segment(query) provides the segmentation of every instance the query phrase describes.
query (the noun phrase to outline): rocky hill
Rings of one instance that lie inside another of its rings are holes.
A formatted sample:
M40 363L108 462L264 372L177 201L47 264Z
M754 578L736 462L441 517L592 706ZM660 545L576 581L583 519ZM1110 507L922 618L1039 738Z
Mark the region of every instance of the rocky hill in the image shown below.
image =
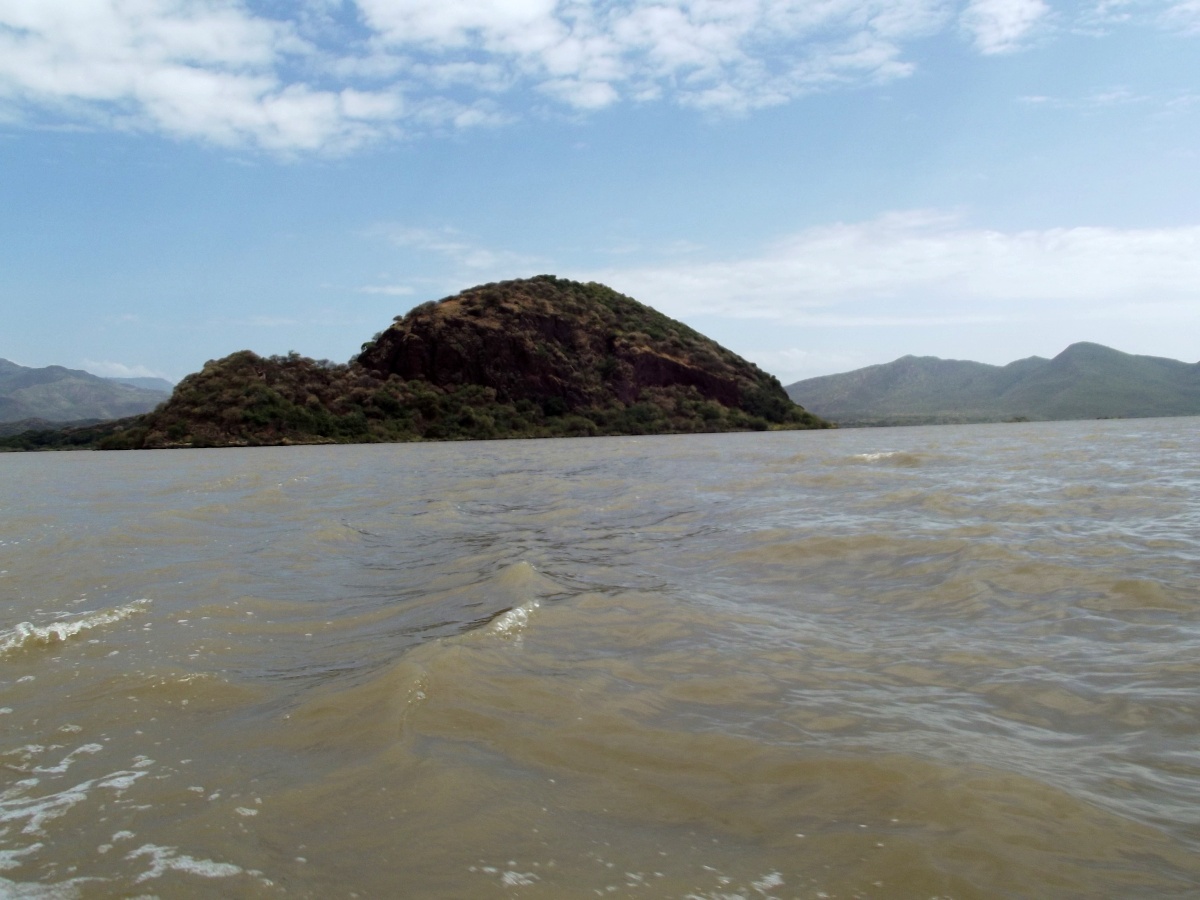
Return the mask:
M124 423L60 436L44 432L7 439L8 445L29 448L86 444L90 440L105 448L177 447L704 432L829 427L790 400L777 379L690 328L604 286L541 276L529 279L485 285L418 307L375 336L349 364L315 361L296 354L264 358L245 350L211 363L178 384L169 402L153 412Z
M1076 343L1052 359L1032 357L1001 366L964 361L908 356L887 364L797 382L787 387L788 396L823 416L844 425L888 425L1002 421L1200 415L1200 366L1164 358L1132 355L1093 343Z
M49 423L61 423L122 418L150 411L170 397L169 383L161 382L169 390L152 390L93 375L85 371L56 366L34 368L22 366L5 359L0 359L0 423L16 423L25 420L38 420Z
M436 303L424 304L403 317L364 348L357 363L379 375L423 380L448 390L472 383L495 391L499 402L531 401L550 411L627 408L650 396L706 401L778 424L798 422L803 418L786 397L776 379L696 331L604 286L544 277L477 287Z

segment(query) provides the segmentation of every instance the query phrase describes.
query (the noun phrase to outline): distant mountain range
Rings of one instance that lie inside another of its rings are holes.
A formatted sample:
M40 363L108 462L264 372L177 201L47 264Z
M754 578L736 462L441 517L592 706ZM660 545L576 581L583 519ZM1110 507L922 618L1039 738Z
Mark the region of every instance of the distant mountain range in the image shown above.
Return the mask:
M127 377L111 376L104 379L110 381L154 391L169 393L173 392L174 384L166 379L155 377Z
M1163 358L1128 354L1094 343L1075 343L1051 360L1035 356L1001 366L931 357L905 356L898 360L845 373L802 380L785 388L789 396L813 413L842 425L891 425L1200 415L1200 365Z
M0 358L0 424L21 423L26 427L36 427L40 424L84 423L90 421L115 419L148 412L169 398L173 386L167 380L152 378L103 378L84 371L57 366L38 368L26 367ZM2 430L11 433L14 426L10 424Z

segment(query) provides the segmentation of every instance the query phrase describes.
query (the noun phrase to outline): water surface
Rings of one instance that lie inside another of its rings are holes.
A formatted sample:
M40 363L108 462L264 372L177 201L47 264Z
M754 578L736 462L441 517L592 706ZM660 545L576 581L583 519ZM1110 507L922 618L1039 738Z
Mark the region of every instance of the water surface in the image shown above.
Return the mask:
M0 456L0 897L792 898L1197 897L1200 889L1200 419L1146 420L642 438Z

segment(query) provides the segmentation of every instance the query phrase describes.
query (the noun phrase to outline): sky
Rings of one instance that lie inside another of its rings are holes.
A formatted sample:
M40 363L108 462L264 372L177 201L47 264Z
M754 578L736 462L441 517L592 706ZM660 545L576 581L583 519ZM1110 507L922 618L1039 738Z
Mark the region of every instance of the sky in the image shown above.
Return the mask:
M918 355L1002 364L1090 340L1131 353L1200 361L1200 0L292 0L0 0L0 356L26 366L64 365L110 376L151 375L176 380L240 348L345 361L398 314L480 283L543 274L604 283L701 331L788 383Z

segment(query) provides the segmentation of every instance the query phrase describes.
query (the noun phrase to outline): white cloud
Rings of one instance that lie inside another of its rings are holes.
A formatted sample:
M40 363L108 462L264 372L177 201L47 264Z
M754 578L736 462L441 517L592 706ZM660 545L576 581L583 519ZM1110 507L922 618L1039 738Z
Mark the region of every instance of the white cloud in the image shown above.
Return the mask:
M1054 355L1074 341L1091 340L1131 352L1193 360L1196 354L1192 337L1200 327L1200 226L1138 229L1084 227L1005 231L974 227L953 213L908 210L868 221L817 226L781 238L753 253L723 258L711 252L670 257L661 264L616 265L600 270L565 273L576 279L600 281L700 330L780 377L784 382L858 368L913 353L1005 363L1033 354Z
M1122 26L1149 24L1173 33L1188 36L1200 35L1200 0L1094 0L1089 6L1078 12L1074 26L1083 34L1107 34Z
M973 37L976 47L985 55L1008 53L1021 48L1029 36L1049 13L1050 9L1043 0L971 0L961 18L962 25Z
M1035 107L1046 109L1076 110L1090 112L1122 107L1142 106L1151 108L1161 115L1184 111L1195 100L1194 96L1183 94L1168 95L1136 92L1127 87L1118 85L1088 94L1071 96L1027 95L1019 98L1019 102Z
M556 5L555 0L456 0L452 4L441 0L358 0L358 6L367 22L386 39L396 43L424 43L435 47L466 46L479 36L485 36L488 41L511 41L530 31L545 28L545 23L552 18Z
M945 24L948 0L690 0L621 0L605 4L579 0L359 0L351 8L367 32L339 26L326 0L309 0L282 7L275 19L238 0L0 0L0 106L5 117L49 118L99 126L149 130L228 146L251 145L273 151L343 151L408 130L473 127L507 121L513 114L479 101L525 89L580 111L659 99L700 107L733 111L780 103L828 85L902 77L913 67L902 59L905 41L928 34Z
M380 224L371 229L370 234L384 239L395 246L441 257L455 269L461 270L466 277L479 278L517 277L528 272L530 267L538 265L537 258L507 251L498 251L481 246L453 228L431 229L389 224Z
M581 110L604 108L611 105L619 99L617 91L608 83L596 81L587 82L576 79L559 79L545 82L541 87L545 93Z
M1006 232L967 227L954 215L920 211L890 214L868 222L815 227L781 239L754 257L606 270L588 275L680 319L701 315L778 321L782 324L841 327L1030 321L1051 317L1107 318L1145 315L1194 323L1200 316L1200 227L1125 229L1085 227Z
M746 350L743 355L754 362L764 370L777 376L785 385L819 373L842 372L860 368L871 363L859 352L833 351L815 351L797 348L788 348L780 350Z
M351 148L385 131L404 106L396 90L371 91L319 89L303 82L289 82L280 74L290 58L314 52L291 24L256 16L231 0L185 3L159 0L0 0L0 101L118 127L149 128L175 136L201 139L223 145L254 144L277 151Z
M146 130L228 146L253 146L275 152L340 152L406 133L485 126L511 121L526 106L553 103L584 112L624 102L663 102L728 113L787 103L810 92L901 79L916 69L908 50L919 40L959 28L982 54L1003 54L1023 47L1053 19L1092 29L1152 19L1179 32L1200 32L1199 0L1135 3L1107 0L1072 15L1052 13L1045 0L969 0L957 17L954 0L441 0L297 0L289 4L259 4L241 0L0 0L0 119Z
M81 365L87 371L102 377L128 378L137 377L165 377L159 372L141 364L129 365L109 360L99 361L88 359L84 359Z
M358 292L372 295L395 296L408 296L415 293L415 289L407 285L367 285L357 288Z
M1163 23L1167 28L1194 35L1200 34L1200 0L1181 0L1181 2L1174 2L1169 4L1163 15Z
M626 98L641 101L666 97L686 105L738 110L784 102L809 91L832 83L885 80L908 74L912 64L898 62L904 42L934 32L947 21L947 0L829 0L820 4L795 0L730 0L699 2L680 0L625 0L604 5L573 0L468 0L453 4L413 0L358 0L365 21L376 33L377 58L390 59L397 70L405 67L395 60L410 56L433 57L438 64L422 63L436 73L445 65L452 73L475 56L487 59L489 84L526 85L576 108L599 108Z

